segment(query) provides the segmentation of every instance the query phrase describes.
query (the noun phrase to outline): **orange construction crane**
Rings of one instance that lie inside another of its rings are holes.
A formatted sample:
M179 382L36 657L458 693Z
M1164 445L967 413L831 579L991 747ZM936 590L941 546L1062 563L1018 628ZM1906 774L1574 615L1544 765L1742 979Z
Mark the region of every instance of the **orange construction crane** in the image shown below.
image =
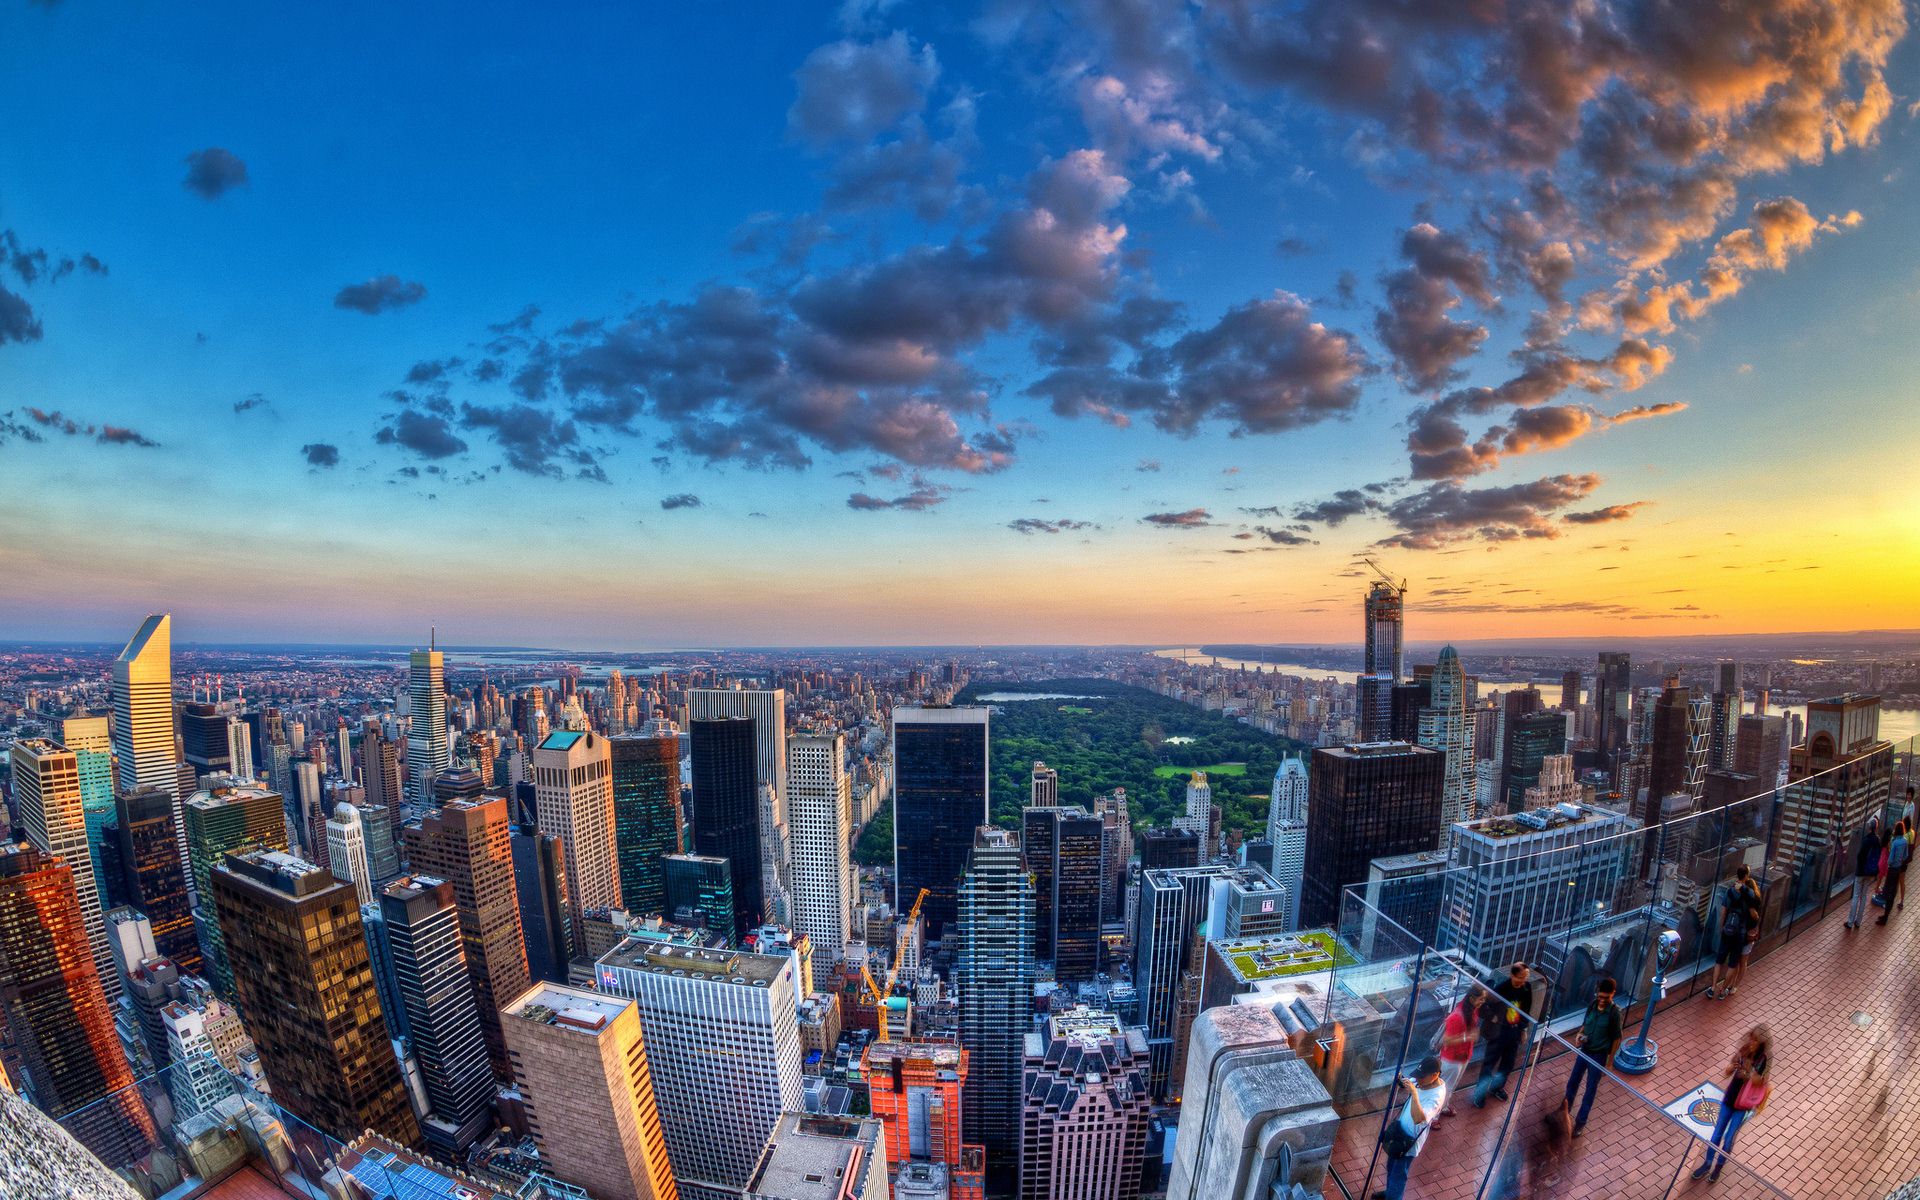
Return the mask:
M884 988L877 983L864 963L861 968L861 974L868 991L874 998L877 1018L878 1040L884 1042L888 1040L887 1031L886 1007L891 998L898 977L900 956L897 950L889 967ZM904 924L910 928L919 917L923 903L930 894L930 888L921 888Z

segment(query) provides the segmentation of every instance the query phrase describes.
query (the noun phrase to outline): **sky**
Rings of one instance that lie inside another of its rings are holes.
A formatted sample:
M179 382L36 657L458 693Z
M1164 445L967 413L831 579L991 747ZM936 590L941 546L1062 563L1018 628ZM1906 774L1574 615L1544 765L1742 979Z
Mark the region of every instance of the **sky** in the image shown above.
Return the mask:
M1209 1L628 5L190 5L0 2L0 637L111 639L170 609L182 641L410 641L432 623L446 642L586 646L1355 640L1368 554L1408 586L1411 637L1674 635L1920 627L1920 489L1911 449L1920 330L1920 61L1899 0L1756 0L1730 8L1653 0Z

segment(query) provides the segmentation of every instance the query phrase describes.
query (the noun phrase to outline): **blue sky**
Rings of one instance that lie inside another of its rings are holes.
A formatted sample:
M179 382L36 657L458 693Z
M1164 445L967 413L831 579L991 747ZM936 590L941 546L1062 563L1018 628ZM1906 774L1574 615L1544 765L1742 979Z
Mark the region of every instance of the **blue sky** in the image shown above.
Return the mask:
M1908 419L1915 362L1914 55L1898 3L1768 0L1708 38L1630 3L1594 5L1584 26L1543 0L1513 0L1493 22L1448 7L1411 26L1389 4L1053 5L346 7L301 15L250 6L13 5L0 10L0 229L51 265L0 276L38 334L0 338L0 519L38 534L0 553L0 634L107 634L151 606L181 610L184 637L395 637L432 617L477 641L674 642L1351 638L1349 554L1377 547L1424 590L1437 632L1686 631L1711 616L1738 630L1918 625L1909 577L1919 497L1890 429ZM1758 575L1807 567L1853 572L1873 611ZM187 156L219 148L245 182L190 189ZM1473 396L1544 364L1561 375L1549 392ZM385 278L411 301L369 313L341 305ZM1706 603L1662 605L1677 575ZM509 385L530 364L550 371L544 390ZM1487 598L1524 585L1559 605ZM1663 319L1645 300L1685 286ZM1570 78L1568 109L1537 116ZM1655 365L1619 367L1628 342ZM460 361L424 383L415 364ZM110 425L156 445L99 439Z

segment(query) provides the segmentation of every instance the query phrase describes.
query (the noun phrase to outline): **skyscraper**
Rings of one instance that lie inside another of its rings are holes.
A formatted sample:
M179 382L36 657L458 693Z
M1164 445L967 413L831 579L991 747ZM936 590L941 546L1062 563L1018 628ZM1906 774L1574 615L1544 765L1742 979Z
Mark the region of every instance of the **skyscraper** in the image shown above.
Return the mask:
M1394 682L1406 677L1403 644L1404 610L1404 591L1385 581L1377 580L1371 584L1364 602L1364 617L1365 629L1363 674L1388 676Z
M597 981L602 992L633 998L638 1005L670 1160L680 1193L694 1200L727 1200L747 1184L762 1146L784 1113L801 1108L801 1064L793 957L670 945L630 937L597 962Z
M662 857L680 852L681 797L679 738L630 734L610 738L616 847L623 903L630 912L646 916L664 911L665 895Z
M1446 903L1439 906L1438 945L1464 951L1478 962L1492 964L1538 960L1546 938L1578 931L1589 922L1611 916L1622 882L1633 875L1640 839L1620 836L1635 827L1635 821L1613 810L1570 804L1531 810L1464 823L1453 828L1447 864L1452 874Z
M1311 796L1299 925L1305 928L1339 924L1342 888L1365 880L1370 859L1436 849L1439 841L1445 755L1431 749L1398 743L1379 743L1315 749L1309 778Z
M930 891L922 910L930 939L939 940L957 912L958 885L975 842L977 828L989 821L989 709L982 707L898 705L891 711L894 814L895 908L905 912L923 887Z
M1772 860L1795 875L1795 894L1788 902L1799 903L1802 891L1817 894L1824 878L1818 867L1837 845L1847 852L1870 815L1884 817L1890 798L1903 808L1906 797L1893 795L1894 746L1879 737L1880 697L1849 693L1808 703L1806 741L1790 751L1789 780L1782 797L1779 837Z
M744 1200L888 1200L890 1194L885 1140L880 1121L853 1116L812 1115L800 1112L784 1114L766 1143L744 1191Z
M1052 806L1058 804L1058 770L1049 767L1042 760L1034 762L1029 806Z
M687 712L689 721L736 717L748 717L754 722L754 781L756 786L767 785L773 787L776 796L775 813L777 821L787 822L787 738L784 689L720 688L692 688L687 691Z
M102 832L115 815L114 801L117 790L109 717L103 716L76 716L66 718L62 724L61 744L75 754L80 784L81 800L95 876L105 885L102 861Z
M415 871L446 881L452 887L466 967L474 988L477 1010L495 1074L503 1079L511 1076L499 1013L503 1002L524 992L531 979L515 883L510 825L504 798L487 797L477 800L456 800L429 812L403 830L409 859Z
M1467 705L1467 681L1455 647L1448 645L1441 650L1431 678L1431 704L1419 712L1417 742L1444 755L1442 806L1443 826L1468 819L1474 811L1475 767L1473 723Z
M1577 711L1580 705L1580 698L1582 690L1583 678L1580 671L1574 669L1563 672L1561 680L1561 690L1559 707L1570 713Z
M1273 781L1267 836L1272 846L1273 876L1287 891L1286 927L1289 931L1298 929L1301 886L1304 874L1309 805L1309 777L1305 761L1296 755L1282 759Z
M1707 698L1696 696L1690 688L1681 686L1677 678L1670 675L1653 708L1648 789L1651 805L1671 795L1685 794L1697 803L1704 789L1710 709Z
M845 767L845 738L837 733L797 733L790 738L786 757L789 771L788 800L792 889L792 927L809 936L817 965L824 971L838 963L853 932L852 917L859 886L849 854L852 830L851 785Z
M198 895L198 930L207 974L221 996L234 995L234 982L225 944L225 934L209 890L212 876L228 851L251 844L281 850L289 849L281 794L251 782L240 783L228 776L213 775L202 781L204 789L192 795L185 806L191 873L189 877Z
M530 976L535 980L564 982L568 979L573 933L566 900L565 849L560 837L544 834L529 825L515 828L511 841L516 890Z
M967 867L958 888L956 982L960 998L960 1042L967 1049L974 1071L974 1085L965 1097L964 1127L968 1136L986 1146L988 1178L1010 1183L1018 1172L1020 1092L1025 1033L1030 1026L1033 1007L1034 893L1017 835L985 824L977 827Z
M1508 715L1506 730L1506 756L1504 762L1506 782L1505 810L1518 813L1528 807L1526 793L1540 783L1544 763L1548 758L1566 754L1566 714L1556 708Z
M114 1027L111 1007L102 988L73 883L74 864L30 844L0 843L0 1024L9 1030L12 1050L25 1072L24 1086L41 1110L57 1119L68 1118L69 1131L104 1161L117 1164L140 1159L154 1144L155 1131L146 1108L133 1087L134 1077Z
M193 770L196 780L201 776L214 773L231 774L233 770L227 726L228 718L214 703L190 702L182 707L179 714L180 739L185 761Z
M1759 788L1770 788L1774 786L1788 757L1788 739L1785 717L1756 714L1741 715L1737 727L1734 769L1737 773L1754 777Z
M417 809L423 810L429 806L434 779L451 765L451 746L448 733L443 653L431 648L412 651L409 658L410 726L407 733L407 762L411 780L413 801Z
M540 831L560 836L564 843L569 916L573 934L570 944L573 955L585 954L579 931L586 909L622 906L615 842L610 749L607 740L590 732L558 730L550 734L534 751L534 782Z
M117 796L116 834L124 877L120 886L127 900L147 917L158 953L174 962L184 974L201 974L203 963L189 898L186 872L178 857L174 797L162 789L148 787Z
M12 780L19 824L30 843L48 855L63 859L69 869L82 923L99 982L110 1002L120 994L120 983L115 970L103 920L100 881L96 879L83 806L76 753L44 738L26 738L14 743L11 753Z
M1032 806L1023 811L1022 844L1033 876L1036 896L1035 957L1053 962L1056 980L1064 983L1091 982L1100 965L1102 822L1079 806Z
M491 1127L494 1082L469 969L464 957L452 885L429 876L413 875L396 880L381 889L378 905L411 1045L420 1065L429 1111L421 1126L428 1144L450 1161L461 1163L468 1148Z
M1595 716L1596 743L1604 762L1611 764L1615 756L1626 749L1632 704L1632 691L1630 655L1624 652L1599 652L1593 697Z
M212 899L225 934L238 1006L273 1087L274 1100L296 1117L343 1141L369 1128L408 1146L419 1145L420 1135L389 1040L389 1031L375 987L354 888L306 861L280 851L249 847L228 852L211 877Z
M868 1083L870 1112L884 1125L889 1164L896 1169L911 1161L960 1165L962 1154L962 1101L969 1075L968 1051L950 1042L887 1041L870 1043L863 1054L861 1073Z
M529 1127L552 1174L602 1200L676 1200L678 1192L668 1156L649 1065L649 1050L634 1001L548 983L531 986L508 1003L502 1016L517 1083L523 1095Z
M374 727L369 727L361 742L361 781L364 797L363 803L371 819L385 823L387 835L386 842L397 849L390 857L375 858L370 851L370 865L377 879L389 879L400 872L400 858L397 850L401 842L401 830L405 816L405 798L402 790L398 751L394 743L383 738ZM372 839L372 846L379 847L381 839Z
M111 737L121 791L131 791L142 786L158 786L174 796L177 820L185 797L180 791L176 757L170 657L170 614L149 615L114 662L111 681L112 721ZM184 865L188 857L183 824L179 852Z
M326 822L326 840L328 848L328 865L334 878L354 884L358 905L375 903L376 890L369 866L364 827L358 810L351 804L342 802L338 805Z
M728 860L731 874L736 926L729 936L736 942L764 922L764 881L754 719L743 716L725 716L690 720L693 809L691 845L695 854Z
M1148 1049L1142 1030L1123 1026L1112 1014L1077 1006L1051 1016L1041 1030L1025 1034L1020 1143L1019 1200L1138 1200L1153 1106L1148 1087Z
M716 856L688 854L667 856L662 861L666 901L664 914L669 920L681 924L698 923L732 942L737 937L738 921L730 864L727 859Z

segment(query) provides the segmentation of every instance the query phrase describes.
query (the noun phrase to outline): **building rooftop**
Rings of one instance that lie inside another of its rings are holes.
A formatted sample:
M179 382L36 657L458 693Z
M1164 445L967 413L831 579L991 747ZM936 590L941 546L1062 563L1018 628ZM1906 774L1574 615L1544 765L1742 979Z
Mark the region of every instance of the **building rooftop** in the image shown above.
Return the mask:
M563 751L571 749L578 741L588 736L585 732L572 730L554 730L539 744L538 749Z
M375 1200L507 1200L508 1193L426 1159L371 1132L366 1132L346 1147L339 1157L335 1169L349 1174Z
M195 792L185 803L198 808L209 808L250 799L269 797L280 799L279 793L255 781L238 779L230 775L215 773L202 778L200 790Z
M1218 940L1212 944L1236 980L1242 983L1252 983L1344 967L1353 963L1355 958L1331 931L1312 930L1303 932Z
M748 1196L787 1200L831 1200L860 1191L847 1183L847 1177L869 1169L883 1128L880 1121L870 1118L829 1116L786 1113L778 1122L745 1189Z
M718 949L669 943L646 937L628 937L597 961L600 966L643 971L678 973L705 978L714 982L731 982L746 986L768 986L792 961L786 953L768 955L739 950Z
M1505 838L1528 835L1593 821L1616 820L1621 816L1617 811L1571 803L1561 803L1549 807L1489 817L1460 823L1459 827L1469 833L1489 838Z
M257 845L252 845L228 851L216 869L248 879L256 883L293 896L308 896L335 885L352 887L350 883L337 880L331 872L294 854Z
M866 1064L869 1070L879 1067L884 1070L895 1060L931 1063L936 1069L958 1069L963 1061L964 1051L959 1045L951 1043L919 1041L889 1041L871 1043L866 1050Z
M1343 758L1358 758L1403 755L1432 755L1440 752L1430 748L1401 741L1351 742L1343 746L1319 748L1316 753Z
M1394 876L1423 873L1444 868L1448 864L1449 856L1445 849L1419 851L1407 854L1381 857L1370 860L1370 868L1386 876Z
M628 1000L555 984L539 984L502 1009L504 1015L539 1024L572 1029L595 1037L633 1003Z

